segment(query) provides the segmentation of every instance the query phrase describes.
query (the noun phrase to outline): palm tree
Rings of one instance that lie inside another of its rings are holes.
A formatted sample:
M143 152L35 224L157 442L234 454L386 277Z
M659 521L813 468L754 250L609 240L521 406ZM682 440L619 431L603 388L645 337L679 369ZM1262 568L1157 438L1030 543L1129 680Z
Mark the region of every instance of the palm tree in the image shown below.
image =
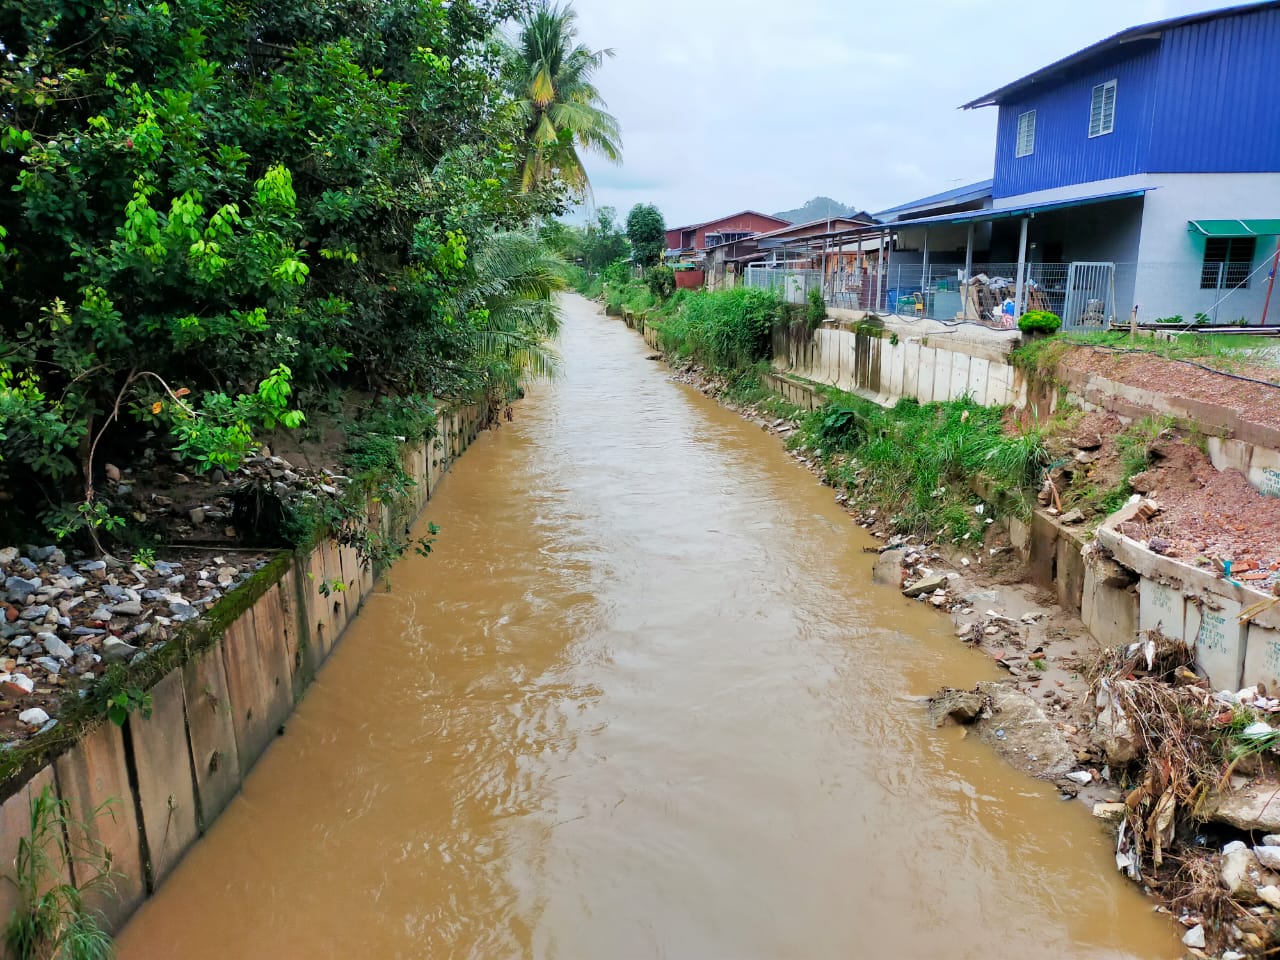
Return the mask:
M565 288L564 262L528 231L511 231L493 234L479 240L473 258L475 281L455 302L455 313L477 317L474 348L485 373L487 398L492 418L518 394L524 385L533 378L554 375L559 360L550 345L559 331L559 313L554 294Z
M545 0L521 18L518 36L507 44L506 62L509 86L524 126L525 143L520 185L526 191L557 176L580 194L586 193L590 185L578 150L595 151L615 163L621 160L620 128L617 120L603 109L606 105L590 80L613 50L592 51L577 41L576 14L571 5L559 6Z

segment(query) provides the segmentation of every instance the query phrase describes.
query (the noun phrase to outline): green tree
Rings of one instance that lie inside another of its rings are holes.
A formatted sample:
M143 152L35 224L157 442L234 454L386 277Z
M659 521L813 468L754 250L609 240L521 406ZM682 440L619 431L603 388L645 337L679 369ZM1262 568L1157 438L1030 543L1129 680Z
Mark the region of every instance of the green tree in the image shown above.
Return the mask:
M586 226L583 244L583 250L586 269L597 274L610 264L626 258L630 253L628 240L617 224L615 208L608 206L598 208L595 220Z
M652 267L659 263L666 247L665 222L658 208L651 204L636 204L629 212L626 223L626 231L636 262L647 268Z
M581 196L590 188L579 150L593 151L616 163L622 158L619 122L604 109L605 103L591 80L606 58L614 55L611 49L593 51L577 42L576 14L571 5L559 6L543 0L520 18L518 37L507 45L506 70L509 87L522 123L520 184L526 192L547 181L560 180Z
M390 0L377 4L292 0L263 5L210 0L124 5L108 0L33 0L0 8L0 13L0 354L0 495L22 491L56 531L87 530L93 539L122 523L104 491L102 464L147 444L166 444L195 470L234 465L261 432L302 422L302 408L335 388L406 394L469 395L486 389L491 361L466 292L485 281L474 260L486 237L563 211L568 187L553 176L521 190L523 106L506 92L497 29L523 6L513 0Z

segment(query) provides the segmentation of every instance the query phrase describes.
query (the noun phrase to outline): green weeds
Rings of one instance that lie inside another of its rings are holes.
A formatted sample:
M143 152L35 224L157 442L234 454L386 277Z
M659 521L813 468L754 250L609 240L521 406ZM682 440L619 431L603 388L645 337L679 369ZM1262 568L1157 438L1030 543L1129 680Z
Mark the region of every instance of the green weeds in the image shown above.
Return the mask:
M698 291L683 298L677 311L659 324L660 337L664 350L685 357L691 357L718 371L734 371L748 368L758 361L769 358L773 326L783 321L787 313L781 300L771 292L752 288L736 287L727 290L712 292Z
M90 826L74 819L67 802L56 798L52 786L31 797L28 835L19 839L12 875L4 878L16 888L19 902L3 930L3 941L16 960L107 960L115 954L112 939L101 926L98 916L87 908L83 895L94 889L113 886L110 853L101 842L90 840ZM110 813L111 800L91 813L91 820ZM77 879L75 886L66 879L73 874Z
M901 532L944 535L954 540L981 538L983 525L993 515L989 505L976 504L969 485L975 476L984 477L998 500L1020 514L1028 510L1026 494L1035 489L1047 459L1042 433L1038 426L1008 434L1004 428L1004 410L980 406L970 399L925 405L906 398L888 410L854 396L835 392L826 407L807 415L802 427L804 445L818 452L828 466L828 477L866 504L894 504L893 524Z

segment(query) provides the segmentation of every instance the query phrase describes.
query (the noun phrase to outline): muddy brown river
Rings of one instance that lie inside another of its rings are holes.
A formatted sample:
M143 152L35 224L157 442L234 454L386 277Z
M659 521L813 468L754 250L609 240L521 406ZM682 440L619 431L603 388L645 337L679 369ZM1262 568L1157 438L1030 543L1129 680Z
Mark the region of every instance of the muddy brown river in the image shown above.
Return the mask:
M1082 806L1000 764L982 744L930 727L913 696L996 676L989 662L954 639L948 618L870 582L869 538L767 434L667 376L636 335L579 298L567 299L561 378L534 389L511 423L481 437L448 477L425 515L443 527L434 557L405 559L391 572L391 591L374 595L231 807L121 935L124 960L270 960L472 958L736 960L810 958L1168 958L1180 955L1174 930L1117 873L1102 829Z

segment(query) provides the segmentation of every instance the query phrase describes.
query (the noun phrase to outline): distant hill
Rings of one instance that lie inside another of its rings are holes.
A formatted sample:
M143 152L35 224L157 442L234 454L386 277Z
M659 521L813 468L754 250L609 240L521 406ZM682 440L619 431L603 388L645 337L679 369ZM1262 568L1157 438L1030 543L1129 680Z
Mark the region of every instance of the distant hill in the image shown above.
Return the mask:
M794 224L804 223L821 219L852 216L858 212L858 208L843 204L829 197L819 196L808 201L802 207L773 214L779 218L789 221Z

